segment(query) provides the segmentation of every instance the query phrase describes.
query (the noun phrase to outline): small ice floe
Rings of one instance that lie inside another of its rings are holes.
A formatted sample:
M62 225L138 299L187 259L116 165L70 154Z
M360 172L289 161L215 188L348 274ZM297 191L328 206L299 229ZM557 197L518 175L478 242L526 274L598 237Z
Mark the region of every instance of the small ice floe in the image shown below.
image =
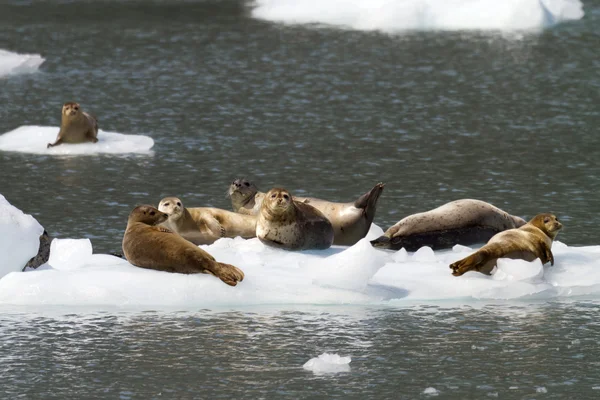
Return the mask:
M351 361L351 357L341 357L337 354L323 353L317 357L309 360L303 366L304 369L309 370L316 374L336 373L343 372L349 372L350 368L349 364Z
M60 127L34 126L22 126L14 130L0 135L0 150L27 153L57 155L82 155L105 154L117 154L132 153L151 154L154 143L153 139L147 136L141 135L131 135L99 130L97 143L62 144L51 148L47 148L48 143L52 143L56 140Z
M38 72L39 66L46 60L38 54L22 54L11 52L6 50L0 49L0 78L7 76L28 73Z

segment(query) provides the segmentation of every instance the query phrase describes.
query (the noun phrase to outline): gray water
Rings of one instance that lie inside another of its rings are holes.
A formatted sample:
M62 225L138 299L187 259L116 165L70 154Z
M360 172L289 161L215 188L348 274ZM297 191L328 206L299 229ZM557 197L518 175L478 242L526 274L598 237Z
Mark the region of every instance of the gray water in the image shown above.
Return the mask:
M157 204L163 196L178 195L187 206L231 207L225 193L232 179L245 176L264 190L281 185L295 194L349 202L381 181L387 183L374 221L385 229L405 216L460 198L482 199L527 219L541 212L555 212L566 226L558 238L569 245L598 245L600 170L600 57L600 1L585 1L585 18L536 33L504 34L489 32L417 32L394 35L320 27L286 26L251 18L251 4L236 0L176 1L0 1L0 48L23 53L38 53L47 59L38 73L0 79L0 134L24 125L59 126L61 103L74 100L99 117L101 130L148 135L155 139L154 155L56 157L0 152L0 192L14 205L31 214L55 237L91 238L95 252L118 251L129 211L139 203ZM597 303L581 299L578 303L516 304L485 308L328 309L219 311L152 313L111 311L101 314L83 311L57 316L43 310L17 309L0 312L0 379L5 397L84 398L332 398L419 398L427 387L435 387L443 398L595 398L599 393ZM301 369L302 363L327 351L353 356L351 373L317 377Z

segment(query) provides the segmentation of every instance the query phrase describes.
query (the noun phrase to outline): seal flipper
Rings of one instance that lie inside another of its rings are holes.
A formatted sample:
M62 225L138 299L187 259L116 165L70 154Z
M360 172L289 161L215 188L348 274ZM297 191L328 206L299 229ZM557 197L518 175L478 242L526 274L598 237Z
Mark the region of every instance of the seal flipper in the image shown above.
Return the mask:
M354 207L361 209L365 209L365 213L369 214L372 208L374 215L374 210L377 202L384 188L385 184L380 182L373 187L370 191L364 194L358 199L354 203Z
M372 246L378 248L382 248L387 249L391 248L391 241L389 237L383 235L378 238L371 241Z

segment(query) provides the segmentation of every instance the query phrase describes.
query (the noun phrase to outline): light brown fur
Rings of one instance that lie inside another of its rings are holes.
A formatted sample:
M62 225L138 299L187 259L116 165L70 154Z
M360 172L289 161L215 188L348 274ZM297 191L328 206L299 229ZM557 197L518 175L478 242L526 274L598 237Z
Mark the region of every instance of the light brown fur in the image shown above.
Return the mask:
M332 225L326 217L317 209L309 205L293 200L291 194L285 189L273 188L266 194L258 217L256 235L262 242L270 246L290 250L327 249L333 244L334 234Z
M90 142L97 143L98 126L97 119L86 112L81 111L79 104L74 102L68 102L63 105L60 130L55 143L48 143L47 148L59 145L63 143L79 143Z
M162 271L187 274L202 273L211 273L229 285L234 286L244 278L244 273L235 266L218 262L209 254L192 243L168 229L158 225L167 220L168 215L149 205L137 206L130 214L123 241L123 249L126 259L135 266Z
M498 258L516 258L530 261L539 258L543 264L549 262L553 265L554 259L551 249L552 243L562 226L554 214L538 214L525 225L517 229L512 229L501 232L492 237L487 244L471 255L450 265L453 275L460 276L469 271L473 270L488 274L492 271Z
M310 205L323 213L333 226L334 232L334 240L333 244L351 246L366 236L374 219L377 202L384 188L384 183L378 183L369 191L353 202L343 203L332 202L316 198L294 196L292 200ZM258 215L266 193L259 191L257 187L247 180L237 179L230 185L229 192L232 201L232 205L235 212L248 215Z
M257 218L254 216L240 214L216 208L205 207L193 208L185 208L179 198L175 197L166 197L160 201L158 209L163 212L170 214L168 220L163 224L183 237L196 245L211 244L223 237L233 238L240 236L245 239L256 237L256 224Z

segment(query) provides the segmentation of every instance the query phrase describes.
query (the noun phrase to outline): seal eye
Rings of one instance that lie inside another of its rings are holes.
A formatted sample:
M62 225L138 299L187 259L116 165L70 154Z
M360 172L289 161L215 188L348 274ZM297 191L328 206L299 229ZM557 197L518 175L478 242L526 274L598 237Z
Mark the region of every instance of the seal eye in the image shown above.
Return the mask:
M181 202L177 202L177 205L180 206L181 206Z
M169 206L169 203L165 203L162 205L166 206Z
M284 199L289 200L289 196L286 194L284 194L283 197Z
M151 211L150 214L152 216L156 215L155 214L155 211Z
M244 184L247 188L248 187L250 186L249 182L244 182Z
M271 197L272 199L273 197L273 199L277 197L277 195L276 194L272 194Z
M544 223L547 223L551 220L547 217L544 218Z

